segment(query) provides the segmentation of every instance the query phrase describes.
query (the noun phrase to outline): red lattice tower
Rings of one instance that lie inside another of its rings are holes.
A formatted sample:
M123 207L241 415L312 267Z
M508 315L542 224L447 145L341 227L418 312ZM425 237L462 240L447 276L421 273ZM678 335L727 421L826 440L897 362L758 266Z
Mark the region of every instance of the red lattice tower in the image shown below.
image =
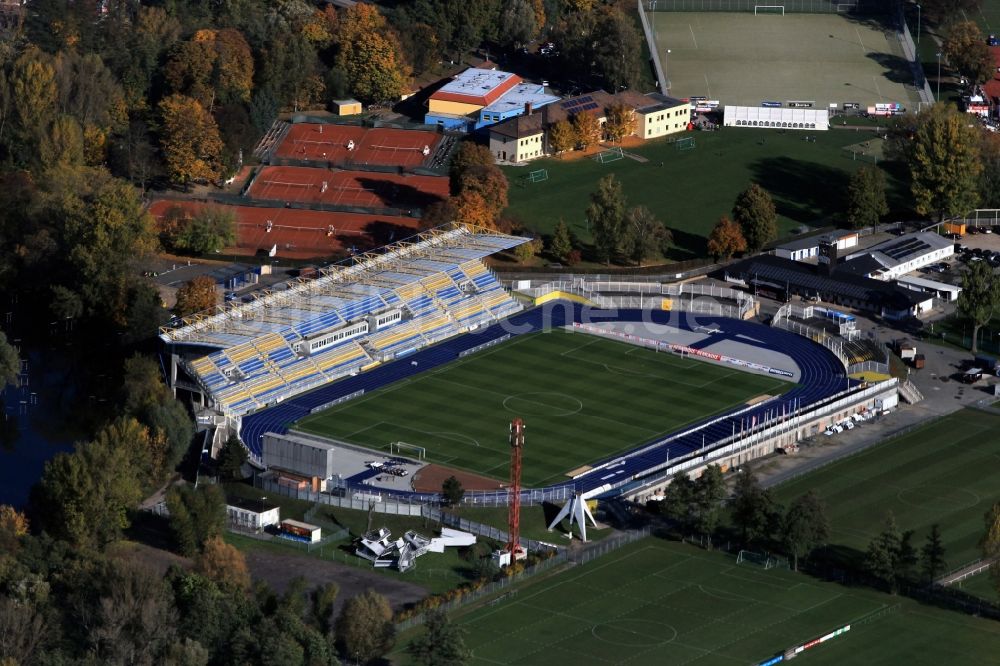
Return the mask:
M514 560L524 553L519 541L521 490L522 454L524 443L524 425L522 419L516 417L510 424L511 463L510 468L509 503L508 527L509 541L507 545L507 550Z

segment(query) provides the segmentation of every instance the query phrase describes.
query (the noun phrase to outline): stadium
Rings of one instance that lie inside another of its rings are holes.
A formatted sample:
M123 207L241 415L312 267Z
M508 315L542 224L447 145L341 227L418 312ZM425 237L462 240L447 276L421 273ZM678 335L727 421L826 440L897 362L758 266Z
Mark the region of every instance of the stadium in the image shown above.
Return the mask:
M188 318L160 331L171 358L169 374L173 388L193 394L215 447L236 431L258 467L268 467L267 440L280 447L286 438L306 439L335 452L335 469L319 473L329 478L299 479L289 491L316 501L358 503L375 494L415 503L440 501L440 480L458 474L469 490L464 501L500 505L509 502L507 422L523 417L527 431L521 501L532 502L620 496L647 498L681 470L696 475L710 462L731 467L816 433L853 413L891 409L897 402L897 381L883 374L863 381L843 339L785 316L766 326L747 321L756 311L755 299L740 290L689 284L571 281L534 286L520 285L515 295L483 264L486 257L525 242L525 238L464 226L431 231L344 264L327 267L316 280L300 280L249 303L235 304ZM371 459L409 463L412 476L376 484Z

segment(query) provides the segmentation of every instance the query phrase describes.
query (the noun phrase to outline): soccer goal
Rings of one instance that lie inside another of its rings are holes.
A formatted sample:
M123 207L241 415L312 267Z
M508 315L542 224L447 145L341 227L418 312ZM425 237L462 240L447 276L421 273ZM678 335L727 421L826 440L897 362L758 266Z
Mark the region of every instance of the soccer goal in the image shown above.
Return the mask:
M694 137L684 137L679 139L675 143L675 149L678 151L684 151L693 150L696 146L696 142Z
M417 460L422 461L426 459L426 452L425 447L411 444L401 441L391 442L389 447L391 455L411 455L415 452Z
M774 14L784 16L785 12L785 5L754 5L754 11L755 15L770 14Z
M527 179L530 183L535 183L544 181L548 179L548 174L547 169L541 169L532 171L528 174Z
M595 155L594 159L602 164L617 161L624 158L623 150L620 146L616 148L611 148Z

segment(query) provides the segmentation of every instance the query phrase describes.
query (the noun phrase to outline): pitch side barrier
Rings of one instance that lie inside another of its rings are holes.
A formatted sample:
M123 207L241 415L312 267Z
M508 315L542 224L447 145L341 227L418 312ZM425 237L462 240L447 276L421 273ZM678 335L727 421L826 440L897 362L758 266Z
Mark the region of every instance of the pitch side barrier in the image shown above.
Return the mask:
M779 13L819 13L842 14L849 13L872 14L882 14L890 12L895 7L897 0L643 0L642 5L647 12L741 12L758 13L764 11Z

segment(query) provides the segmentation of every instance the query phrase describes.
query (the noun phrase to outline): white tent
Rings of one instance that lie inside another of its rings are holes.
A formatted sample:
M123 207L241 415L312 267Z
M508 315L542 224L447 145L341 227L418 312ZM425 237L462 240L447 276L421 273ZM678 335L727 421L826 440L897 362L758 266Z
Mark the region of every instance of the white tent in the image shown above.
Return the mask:
M827 109L781 108L734 106L726 106L724 113L724 126L731 127L758 127L814 131L829 130L829 117Z

